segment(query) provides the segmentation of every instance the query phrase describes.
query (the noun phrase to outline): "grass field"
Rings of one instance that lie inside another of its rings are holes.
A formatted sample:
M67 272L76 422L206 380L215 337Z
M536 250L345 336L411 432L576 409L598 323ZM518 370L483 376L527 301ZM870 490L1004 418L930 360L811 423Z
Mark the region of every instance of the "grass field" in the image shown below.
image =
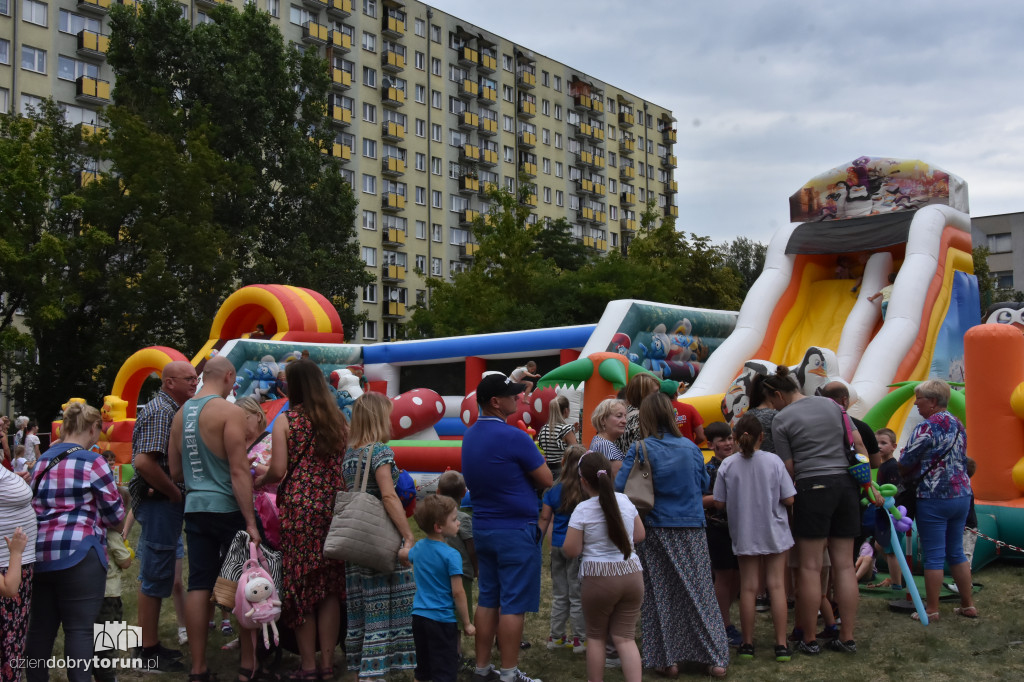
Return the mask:
M746 680L781 680L796 679L862 682L877 680L1024 680L1024 565L997 562L975 575L975 582L983 585L975 599L982 617L974 621L953 616L952 608L959 602L943 602L940 620L924 627L905 614L891 612L884 597L863 595L860 604L856 654L848 655L825 651L818 657L795 655L790 663L776 663L772 657L771 624L768 613L757 613L755 644L759 652L754 661L740 662L734 655L728 678ZM521 654L520 665L524 671L547 682L576 682L586 679L584 655L574 655L570 649L547 651L550 582L546 557L540 613L527 615L525 637L533 646ZM239 652L219 649L227 640L218 630L209 635L209 663L221 680L233 680ZM177 646L175 617L170 603L165 602L160 625L163 644ZM135 612L137 581L127 576L124 581L125 619L131 624L138 623ZM119 680L185 680L188 676L166 674L158 677L132 672L120 673ZM298 658L286 653L281 666L285 672L297 668ZM683 670L680 679L703 678L701 669ZM610 682L623 681L621 670L609 670L604 678ZM393 680L413 680L412 673L392 676ZM653 672L645 671L644 680L662 680ZM464 639L465 651L472 652L472 640ZM340 665L344 662L339 648L335 661ZM732 615L738 624L738 605ZM354 673L339 679L354 680ZM67 679L55 673L53 680ZM135 566L126 573L135 576Z

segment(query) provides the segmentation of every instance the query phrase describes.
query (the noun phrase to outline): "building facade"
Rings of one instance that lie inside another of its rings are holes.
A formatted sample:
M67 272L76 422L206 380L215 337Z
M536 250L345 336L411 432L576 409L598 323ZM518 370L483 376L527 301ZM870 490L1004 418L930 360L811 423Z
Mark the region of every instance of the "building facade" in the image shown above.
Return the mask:
M370 343L401 338L410 307L428 298L424 276L450 277L471 264L475 249L470 228L475 216L488 211L487 186L511 188L531 208L531 221L564 218L571 222L574 238L597 252L624 249L637 229L639 213L650 199L664 215L677 215L674 148L677 126L669 110L420 2L385 0L254 0L271 15L287 41L325 56L331 72L330 117L336 136L330 153L351 185L359 203L356 229L366 267L378 280L363 291L359 305L370 318L351 340ZM63 105L69 122L97 126L97 113L110 99L112 73L105 60L111 0L0 0L0 111L20 112L50 95ZM183 16L194 24L206 21L214 0L192 0L182 6Z
M995 288L1008 290L1024 290L1024 212L975 217L971 218L972 243L976 246L987 246L989 253L987 260Z

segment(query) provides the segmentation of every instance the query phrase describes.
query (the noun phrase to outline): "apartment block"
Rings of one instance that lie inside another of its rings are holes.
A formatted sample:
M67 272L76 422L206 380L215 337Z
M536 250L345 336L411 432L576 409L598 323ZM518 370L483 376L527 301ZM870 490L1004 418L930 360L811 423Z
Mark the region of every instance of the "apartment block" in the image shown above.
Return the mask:
M330 119L336 142L324 152L333 157L359 200L356 230L365 264L378 280L363 291L359 304L370 318L352 341L373 342L400 339L411 307L429 296L424 276L449 277L471 265L476 248L469 229L475 217L488 211L487 187L494 185L515 191L531 210L530 222L566 218L576 240L597 252L624 249L637 230L638 216L649 199L666 215L676 216L676 124L671 111L584 72L585 65L566 65L423 3L388 0L254 0L276 22L285 38L304 50L314 50L326 59L331 72ZM62 103L70 122L95 127L98 110L110 100L112 73L105 61L111 0L0 0L0 110L18 112L50 95ZM182 6L183 17L196 24L207 21L215 0L193 0Z

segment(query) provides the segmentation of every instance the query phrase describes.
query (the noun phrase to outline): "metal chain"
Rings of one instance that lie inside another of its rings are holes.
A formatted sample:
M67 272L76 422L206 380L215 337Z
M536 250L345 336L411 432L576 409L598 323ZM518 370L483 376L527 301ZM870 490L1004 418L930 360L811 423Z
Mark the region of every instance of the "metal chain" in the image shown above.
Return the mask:
M979 537L994 543L996 546L996 554L999 555L1004 547L1014 552L1024 554L1024 549L990 537L982 533L978 529L968 528L967 530Z

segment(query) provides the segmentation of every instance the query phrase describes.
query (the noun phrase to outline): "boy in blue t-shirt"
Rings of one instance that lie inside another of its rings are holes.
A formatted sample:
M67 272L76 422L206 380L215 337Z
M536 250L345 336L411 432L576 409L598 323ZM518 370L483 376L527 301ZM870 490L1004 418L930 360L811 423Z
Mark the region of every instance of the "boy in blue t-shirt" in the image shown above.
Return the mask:
M413 606L413 634L417 659L414 677L418 682L455 682L459 665L459 633L455 618L456 612L467 636L475 636L475 628L469 620L466 596L462 581L463 563L458 551L447 545L444 538L455 536L459 529L456 502L447 496L433 495L424 498L417 506L413 516L428 538L415 544L409 553L409 560L413 564L416 589Z

